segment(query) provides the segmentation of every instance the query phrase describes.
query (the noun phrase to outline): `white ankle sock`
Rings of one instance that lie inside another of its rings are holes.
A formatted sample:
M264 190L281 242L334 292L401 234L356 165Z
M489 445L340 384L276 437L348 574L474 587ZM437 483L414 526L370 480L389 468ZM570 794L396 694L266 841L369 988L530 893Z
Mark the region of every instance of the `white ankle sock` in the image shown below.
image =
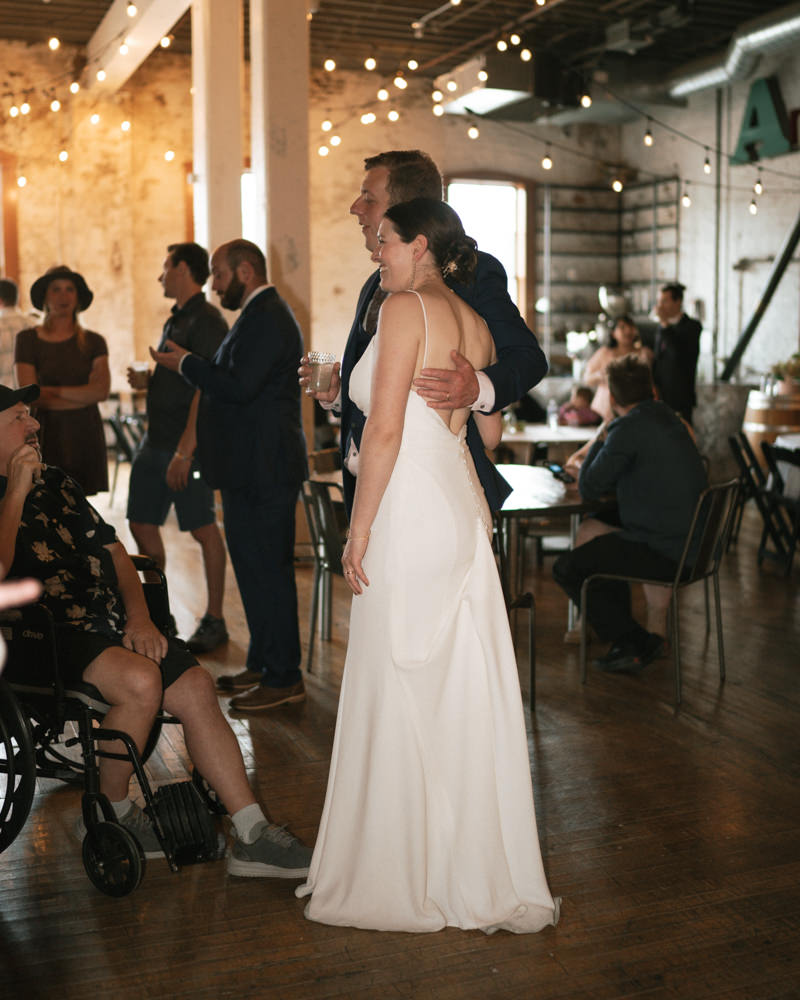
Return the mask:
M252 843L255 839L253 831L258 824L262 822L266 822L266 818L259 804L253 803L235 812L231 817L238 839L245 843Z

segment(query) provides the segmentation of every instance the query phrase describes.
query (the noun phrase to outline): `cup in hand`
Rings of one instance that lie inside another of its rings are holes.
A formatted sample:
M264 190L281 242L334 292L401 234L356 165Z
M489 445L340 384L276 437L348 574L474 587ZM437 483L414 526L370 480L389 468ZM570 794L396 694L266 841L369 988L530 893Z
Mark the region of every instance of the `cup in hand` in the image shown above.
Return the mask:
M143 390L148 388L150 365L148 361L133 361L130 366L130 374L129 381L132 388L136 390Z
M311 351L308 355L308 363L311 369L310 379L307 388L307 392L326 392L330 389L336 358L334 353Z

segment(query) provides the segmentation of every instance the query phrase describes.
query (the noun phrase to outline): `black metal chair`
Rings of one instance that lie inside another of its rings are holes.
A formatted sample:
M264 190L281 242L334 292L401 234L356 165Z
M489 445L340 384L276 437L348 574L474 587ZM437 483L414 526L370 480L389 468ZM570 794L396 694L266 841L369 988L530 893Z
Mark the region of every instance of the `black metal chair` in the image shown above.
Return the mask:
M729 543L737 541L744 509L748 501L753 500L759 508L760 512L764 517L763 504L760 498L760 493L766 486L766 477L762 468L758 461L744 432L740 430L728 438L730 448L740 472L740 481L741 487L738 497L734 521L729 539Z
M763 499L770 511L771 521L776 527L775 534L781 542L774 553L762 548L766 540L762 535L762 544L759 549L760 557L769 556L782 565L786 576L790 575L794 557L800 537L800 497L789 497L785 491L785 483L778 462L800 468L800 452L771 444L763 441L761 446L769 472L768 486L762 492Z
M113 504L120 463L125 462L132 463L136 452L144 436L146 428L146 415L142 413L124 414L119 405L115 412L106 418L106 423L111 429L114 441L114 467L109 499L109 505Z
M302 497L314 554L314 572L309 630L308 655L305 668L308 672L312 671L317 622L320 621L320 635L323 640L329 640L331 635L332 601L332 576L343 576L342 559L346 526L346 517L342 487L335 483L312 480L303 482Z
M675 706L681 703L681 672L678 595L680 590L695 583L712 579L714 590L720 682L725 680L725 666L719 578L719 568L727 547L728 536L732 526L740 483L735 479L728 482L711 486L704 490L698 501L681 558L678 562L674 578L669 581L617 574L598 573L584 580L581 591L581 622L580 649L581 681L585 684L587 677L587 604L591 582L602 579L670 587L671 636L675 679ZM706 621L709 629L708 596L706 589L707 614ZM689 564L689 557L694 553L694 561Z
M136 838L117 821L114 811L99 786L99 760L104 758L130 761L155 830L171 870L178 871L182 864L218 857L219 847L211 812L225 811L197 771L190 781L167 785L153 792L143 766L156 745L163 723L180 721L162 713L157 718L141 756L127 733L102 726L109 707L96 687L82 682L63 683L58 668L58 653L54 623L46 606L38 604L0 614L8 654L5 670L0 681L0 852L10 845L23 827L32 803L37 776L83 786L82 810L86 831L82 849L85 872L96 887L110 896L124 896L136 889L146 869L144 855ZM133 556L134 562L140 572L152 619L163 631L170 619L166 580L157 565L145 557ZM103 748L114 742L121 743L124 753ZM70 723L77 735L64 735ZM69 753L73 746L79 748L79 756Z

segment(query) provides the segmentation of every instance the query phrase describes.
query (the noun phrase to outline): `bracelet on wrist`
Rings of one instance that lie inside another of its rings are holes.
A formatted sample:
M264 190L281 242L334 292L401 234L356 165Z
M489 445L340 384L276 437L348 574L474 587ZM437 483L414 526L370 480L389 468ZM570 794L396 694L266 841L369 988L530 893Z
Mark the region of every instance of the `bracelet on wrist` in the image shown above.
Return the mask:
M367 540L370 536L370 531L365 535L355 535L351 534L348 528L346 535L347 540Z

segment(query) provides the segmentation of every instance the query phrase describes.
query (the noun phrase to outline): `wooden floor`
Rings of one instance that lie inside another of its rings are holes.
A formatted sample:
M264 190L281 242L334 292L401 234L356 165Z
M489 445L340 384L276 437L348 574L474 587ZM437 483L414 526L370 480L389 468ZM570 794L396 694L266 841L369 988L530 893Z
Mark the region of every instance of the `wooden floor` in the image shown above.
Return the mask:
M529 738L542 849L552 890L563 898L561 923L536 935L449 931L419 936L332 928L307 922L290 882L228 878L222 862L198 865L172 875L162 861L149 861L143 884L130 897L114 901L90 885L70 830L80 802L77 790L42 782L24 832L0 859L0 998L71 998L377 998L533 998L715 998L756 1000L800 997L800 609L797 564L791 581L755 565L756 516L749 511L740 540L724 563L723 593L728 680L720 687L715 642L706 638L701 587L686 593L682 606L684 703L677 715L672 706L671 660L661 660L636 677L594 675L581 687L575 646L564 645L565 602L546 569L530 578L538 603L538 702ZM320 644L306 703L234 723L256 792L275 818L312 844L322 806L346 639L349 602L337 580L333 642ZM171 594L179 627L187 635L203 603L201 565L195 544L170 524L167 529ZM231 574L225 610L234 637L222 654L206 659L214 674L242 667L246 630ZM156 781L182 777L186 750L175 731L161 743L153 768ZM298 569L302 636L305 642L311 569ZM123 533L125 483L120 483L114 508L98 504Z

